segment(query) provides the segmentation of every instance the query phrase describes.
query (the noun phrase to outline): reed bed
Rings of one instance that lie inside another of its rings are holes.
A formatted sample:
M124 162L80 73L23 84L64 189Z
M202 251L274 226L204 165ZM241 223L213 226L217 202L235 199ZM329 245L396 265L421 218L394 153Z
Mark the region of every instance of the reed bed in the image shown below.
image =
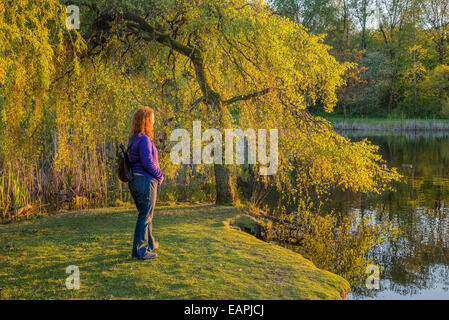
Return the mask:
M396 132L424 131L435 132L449 131L449 120L430 120L416 119L418 120L410 119L411 120L370 119L366 120L362 119L356 119L354 120L330 120L333 126L336 130L347 131L373 131Z

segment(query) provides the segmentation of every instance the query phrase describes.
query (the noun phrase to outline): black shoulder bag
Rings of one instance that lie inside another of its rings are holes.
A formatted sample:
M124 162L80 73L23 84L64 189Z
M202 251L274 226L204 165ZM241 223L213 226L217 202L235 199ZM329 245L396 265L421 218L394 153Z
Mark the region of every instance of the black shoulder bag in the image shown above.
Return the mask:
M118 156L118 176L121 181L126 182L130 182L133 178L133 174L130 161L129 159L128 152L129 148L125 150L125 148L122 143L120 146L121 151L119 151Z

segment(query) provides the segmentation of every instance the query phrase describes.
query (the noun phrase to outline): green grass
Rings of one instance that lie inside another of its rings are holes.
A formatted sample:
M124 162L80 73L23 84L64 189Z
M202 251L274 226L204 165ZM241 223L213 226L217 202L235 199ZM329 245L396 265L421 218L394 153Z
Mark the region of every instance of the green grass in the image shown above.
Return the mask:
M260 240L226 223L242 213L238 209L230 206L200 205L186 205L170 207L158 207L153 220L153 232L160 245L157 259L146 261L130 259L133 232L137 211L133 208L109 208L60 214L35 220L0 226L0 299L340 299L349 289L349 283L337 275L317 268L308 260L290 250ZM70 265L77 265L80 270L80 290L69 290L63 286L67 275L64 270Z

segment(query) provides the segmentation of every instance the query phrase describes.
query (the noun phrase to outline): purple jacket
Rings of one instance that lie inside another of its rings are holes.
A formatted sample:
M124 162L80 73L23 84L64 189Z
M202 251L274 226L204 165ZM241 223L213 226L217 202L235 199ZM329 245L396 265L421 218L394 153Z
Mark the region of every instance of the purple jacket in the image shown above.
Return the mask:
M136 133L128 140L128 153L133 173L141 174L149 178L153 179L157 181L160 186L164 178L163 173L160 169L158 161L158 152L153 142L147 135L143 134L142 136L138 137L138 133Z

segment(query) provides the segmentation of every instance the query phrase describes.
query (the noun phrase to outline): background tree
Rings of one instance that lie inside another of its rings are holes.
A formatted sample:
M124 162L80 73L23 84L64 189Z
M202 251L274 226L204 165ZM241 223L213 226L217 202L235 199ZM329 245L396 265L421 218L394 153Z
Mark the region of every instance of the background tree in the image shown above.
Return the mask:
M374 11L372 7L373 1L371 0L354 0L350 3L353 9L355 19L356 18L359 25L361 29L361 50L367 50L367 41L366 39L367 35L368 21L372 15L373 15ZM365 56L366 52L362 54Z
M446 60L447 51L448 47L449 35L449 0L423 0L422 3L422 7L425 18L425 27L429 30L434 44L438 53L438 60L439 64L444 64Z

